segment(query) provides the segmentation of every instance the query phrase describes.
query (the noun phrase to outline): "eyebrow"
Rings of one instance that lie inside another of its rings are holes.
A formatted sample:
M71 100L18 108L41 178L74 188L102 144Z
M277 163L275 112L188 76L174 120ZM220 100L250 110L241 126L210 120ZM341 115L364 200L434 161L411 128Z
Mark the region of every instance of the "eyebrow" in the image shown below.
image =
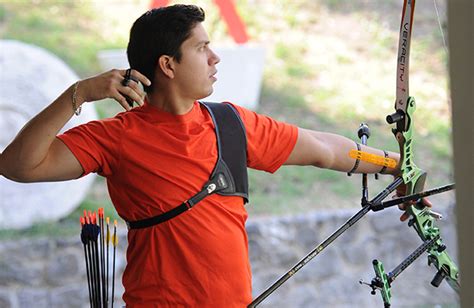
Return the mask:
M196 47L203 45L207 45L211 43L210 42L209 40L202 40L204 41L199 41L199 42L195 44L195 48Z

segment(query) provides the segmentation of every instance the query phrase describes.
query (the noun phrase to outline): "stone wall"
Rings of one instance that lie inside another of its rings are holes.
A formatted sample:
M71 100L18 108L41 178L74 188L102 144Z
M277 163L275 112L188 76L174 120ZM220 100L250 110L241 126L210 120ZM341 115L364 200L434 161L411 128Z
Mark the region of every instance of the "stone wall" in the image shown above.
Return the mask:
M415 232L398 221L399 211L389 209L378 213L369 213L265 300L260 307L382 307L380 295L371 296L369 288L358 283L361 278L368 282L374 275L371 263L374 257L383 262L387 271L391 270L420 244ZM87 307L88 295L82 245L77 237L58 240L42 239L0 242L0 307ZM275 217L252 219L248 221L249 246L253 271L254 298L287 271L318 244L333 232L359 209L320 212L292 217ZM458 307L458 297L444 281L437 290L429 284L435 273L434 267L427 267L426 255L423 255L410 267L397 278L392 289L393 307L423 307L444 304L449 307ZM444 240L452 257L456 252L453 207L448 207L441 210L445 218L441 224ZM121 234L117 262L118 273L115 306L120 308L123 303L120 298L123 291L120 279L125 263L126 236Z
M260 307L384 307L380 295L372 296L369 287L359 284L359 280L370 282L374 275L371 261L375 258L383 262L386 272L392 270L406 257L422 243L416 233L398 220L401 212L397 209L387 209L382 212L369 213L354 225L293 276L262 303ZM253 274L253 286L254 298L284 274L353 215L358 209L313 213L295 217L284 217L253 220L248 223L249 241ZM426 254L423 254L394 281L392 289L393 307L426 307L444 303L449 307L458 307L458 296L444 281L438 289L429 285L436 272L435 267L428 267ZM444 242L448 245L448 253L455 258L457 251L453 207L440 210L445 219L440 222Z
M0 242L0 308L20 308L66 307L70 308L77 307L88 307L89 301L83 246L78 235L67 239L26 239L18 241ZM121 284L121 277L125 264L126 235L121 234L117 251L116 266L115 300L114 307L122 307L124 302L120 299L124 289Z

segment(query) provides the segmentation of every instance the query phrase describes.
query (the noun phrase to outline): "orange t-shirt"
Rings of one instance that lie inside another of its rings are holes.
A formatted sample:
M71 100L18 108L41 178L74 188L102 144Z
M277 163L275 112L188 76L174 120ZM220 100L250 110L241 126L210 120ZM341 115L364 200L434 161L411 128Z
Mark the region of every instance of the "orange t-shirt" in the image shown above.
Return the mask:
M213 121L205 108L196 102L191 111L183 115L173 115L148 104L120 114L113 118L88 123L74 128L59 136L80 162L86 174L94 172L106 177L109 194L119 215L129 221L140 220L161 214L180 204L198 192L209 178L217 159L217 147ZM123 299L128 307L246 307L251 301L251 274L248 253L248 243L245 225L247 214L242 197L222 196L215 194L206 198L190 210L164 223L144 229L128 230L127 264L123 277L124 292ZM235 105L246 128L247 144L247 165L251 168L274 172L286 161L296 142L297 128Z

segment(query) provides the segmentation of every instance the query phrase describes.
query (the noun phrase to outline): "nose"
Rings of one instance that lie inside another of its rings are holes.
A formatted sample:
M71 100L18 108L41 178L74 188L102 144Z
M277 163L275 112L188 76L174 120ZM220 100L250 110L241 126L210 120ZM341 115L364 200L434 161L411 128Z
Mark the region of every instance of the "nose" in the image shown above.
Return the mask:
M210 50L210 54L209 61L211 65L214 65L220 62L220 58L211 48Z

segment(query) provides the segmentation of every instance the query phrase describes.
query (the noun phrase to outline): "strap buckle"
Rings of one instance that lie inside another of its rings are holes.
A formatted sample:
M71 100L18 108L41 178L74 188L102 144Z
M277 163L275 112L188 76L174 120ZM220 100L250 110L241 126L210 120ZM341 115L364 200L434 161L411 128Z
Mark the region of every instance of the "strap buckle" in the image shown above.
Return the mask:
M184 202L187 208L187 210L189 210L196 204L206 197L214 193L215 193L218 188L218 186L214 183L212 182L207 184L200 192Z
M187 209L187 210L191 210L192 208L195 204L191 199L189 199L185 201L184 204L186 205Z

